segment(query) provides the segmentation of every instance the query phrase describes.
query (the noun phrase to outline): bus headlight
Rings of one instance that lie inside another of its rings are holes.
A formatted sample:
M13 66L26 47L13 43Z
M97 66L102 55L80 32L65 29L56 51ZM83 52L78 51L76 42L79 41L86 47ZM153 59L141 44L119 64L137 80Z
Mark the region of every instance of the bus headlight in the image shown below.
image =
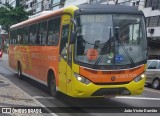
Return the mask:
M136 82L138 82L147 76L146 75L145 73L140 74L142 75L137 76L134 80Z
M91 83L91 81L90 81L84 77L76 73L74 73L75 76L78 81L82 83L87 85Z

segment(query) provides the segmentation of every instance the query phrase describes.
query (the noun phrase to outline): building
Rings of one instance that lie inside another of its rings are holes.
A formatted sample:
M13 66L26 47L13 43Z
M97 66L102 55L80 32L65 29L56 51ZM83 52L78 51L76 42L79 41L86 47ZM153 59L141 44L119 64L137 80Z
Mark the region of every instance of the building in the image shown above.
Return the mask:
M35 14L40 13L40 12L50 10L55 10L60 8L64 6L65 0L26 0L25 3L26 12L27 11L32 11L34 15Z
M150 57L148 58L153 59L160 59L160 0L145 0L144 2L140 2L139 8L144 12L146 18L147 34L150 49L149 53Z
M90 0L66 0L65 2L65 6L73 5L77 5L82 4L90 3Z

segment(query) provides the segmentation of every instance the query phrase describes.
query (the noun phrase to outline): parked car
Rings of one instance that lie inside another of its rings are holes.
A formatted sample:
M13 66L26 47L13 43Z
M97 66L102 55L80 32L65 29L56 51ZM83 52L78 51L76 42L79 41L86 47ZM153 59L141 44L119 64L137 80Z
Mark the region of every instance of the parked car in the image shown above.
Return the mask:
M147 62L146 77L146 83L147 85L151 85L154 89L159 89L160 87L160 60L148 60Z

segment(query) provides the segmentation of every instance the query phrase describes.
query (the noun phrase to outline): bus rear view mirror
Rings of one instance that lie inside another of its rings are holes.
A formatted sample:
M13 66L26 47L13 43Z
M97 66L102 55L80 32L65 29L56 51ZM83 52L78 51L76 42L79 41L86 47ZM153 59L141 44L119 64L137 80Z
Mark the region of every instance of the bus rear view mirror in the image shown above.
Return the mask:
M70 20L75 26L76 28L77 23L76 22L72 17Z
M76 32L74 31L72 31L70 37L70 44L74 44L76 39Z

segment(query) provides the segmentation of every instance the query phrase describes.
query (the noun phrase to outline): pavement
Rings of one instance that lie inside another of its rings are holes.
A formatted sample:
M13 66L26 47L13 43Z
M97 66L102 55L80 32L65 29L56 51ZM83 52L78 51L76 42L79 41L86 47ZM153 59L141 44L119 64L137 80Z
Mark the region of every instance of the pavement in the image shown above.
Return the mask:
M41 108L44 108L47 113L48 112L50 112L46 109L45 108L45 106L39 102L34 98L32 97L21 89L14 84L10 81L0 74L0 112L4 114L11 115L19 115L23 113L27 114L28 112L31 115L37 116L46 115L54 115L53 114L45 113L42 114L40 113L45 110L43 110L41 111ZM7 113L5 108L9 108L9 112L8 110ZM12 110L16 108L18 109L16 110ZM22 108L24 109L21 109Z

